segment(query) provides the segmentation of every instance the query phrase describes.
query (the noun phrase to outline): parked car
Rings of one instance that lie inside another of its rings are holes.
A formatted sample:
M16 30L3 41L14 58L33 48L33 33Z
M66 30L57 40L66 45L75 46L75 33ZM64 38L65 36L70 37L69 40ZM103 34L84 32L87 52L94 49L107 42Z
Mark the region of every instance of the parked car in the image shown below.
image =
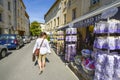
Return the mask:
M6 56L8 52L7 46L1 45L0 46L0 58L2 58Z
M24 43L21 36L14 34L1 34L0 37L0 45L6 45L8 49L14 49L12 48L19 49L22 45L23 47Z
M31 38L28 36L22 36L23 41L26 45L26 43L30 43L31 42Z

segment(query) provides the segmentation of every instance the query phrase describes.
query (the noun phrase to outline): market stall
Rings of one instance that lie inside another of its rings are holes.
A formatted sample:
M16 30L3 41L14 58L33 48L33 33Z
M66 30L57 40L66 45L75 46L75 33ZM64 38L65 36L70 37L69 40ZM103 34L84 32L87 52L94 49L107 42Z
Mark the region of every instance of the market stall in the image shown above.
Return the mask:
M64 38L65 40L64 35L64 31L58 31L57 34L57 54L60 55L64 55Z
M106 19L107 17L107 21L102 21L98 23L96 23L96 25L94 29L94 33L96 34L96 38L94 42L94 45L95 59L96 60L95 67L96 65L94 80L120 80L120 20L110 18L113 16L118 12L118 8L114 7L116 8L112 8L103 13L101 17L102 17Z
M68 62L74 61L74 57L76 56L77 48L77 29L75 28L67 28L65 34L66 32L65 39L65 60Z
M84 16L79 19L72 22L73 23L72 28L70 27L65 29L64 36L65 34L64 41L64 46L65 60L69 63L71 64L67 65L71 68L80 79L81 80L120 80L120 39L120 8L118 4L114 4L112 8L111 5L104 9L104 8L88 14ZM94 17L93 15L94 13ZM116 6L118 7L115 7Z

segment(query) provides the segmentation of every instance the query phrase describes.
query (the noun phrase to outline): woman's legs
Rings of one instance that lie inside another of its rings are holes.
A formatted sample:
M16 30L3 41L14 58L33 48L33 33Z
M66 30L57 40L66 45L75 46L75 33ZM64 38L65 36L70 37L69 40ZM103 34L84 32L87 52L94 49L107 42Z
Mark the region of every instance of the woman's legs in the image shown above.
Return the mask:
M42 70L44 70L46 62L46 55L42 55Z
M42 70L42 55L39 54L38 60L38 64L41 72Z

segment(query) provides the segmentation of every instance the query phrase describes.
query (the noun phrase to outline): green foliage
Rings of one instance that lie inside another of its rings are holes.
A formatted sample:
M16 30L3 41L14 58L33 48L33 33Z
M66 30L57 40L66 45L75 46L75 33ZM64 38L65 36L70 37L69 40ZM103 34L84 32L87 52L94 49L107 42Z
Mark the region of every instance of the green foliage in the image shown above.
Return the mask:
M47 40L50 41L50 36L47 36Z
M32 22L30 27L30 31L32 34L32 36L39 36L40 32L41 32L40 23L36 21L35 21L33 22Z

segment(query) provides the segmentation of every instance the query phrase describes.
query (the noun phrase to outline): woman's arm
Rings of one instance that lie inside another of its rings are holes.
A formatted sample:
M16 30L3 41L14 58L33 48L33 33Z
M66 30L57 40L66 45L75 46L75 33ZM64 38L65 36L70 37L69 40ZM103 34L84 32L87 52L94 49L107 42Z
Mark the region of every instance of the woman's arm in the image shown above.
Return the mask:
M33 54L34 53L37 47L37 42L39 41L36 40L33 50Z
M48 53L51 53L50 46L48 40L46 38L46 46L48 50Z

